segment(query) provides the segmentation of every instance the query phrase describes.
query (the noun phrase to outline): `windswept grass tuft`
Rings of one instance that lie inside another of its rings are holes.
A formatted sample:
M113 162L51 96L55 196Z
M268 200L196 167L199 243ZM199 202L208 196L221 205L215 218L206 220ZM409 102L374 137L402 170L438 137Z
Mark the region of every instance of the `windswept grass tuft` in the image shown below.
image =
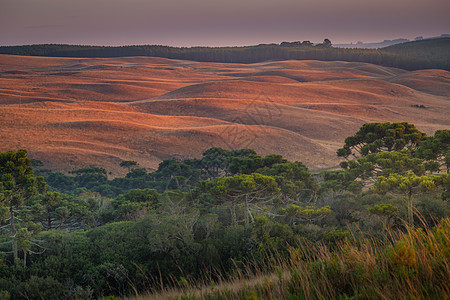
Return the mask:
M303 243L302 246L290 249L290 257L282 261L269 256L267 265L258 267L254 265L239 269L233 278L209 284L205 281L201 284L182 281L178 287L165 288L161 291L154 291L136 297L136 299L349 299L449 299L450 291L450 269L449 265L450 253L450 218L445 218L434 228L409 228L404 232L390 232L389 241L382 243L374 239L344 240L333 250L322 244Z

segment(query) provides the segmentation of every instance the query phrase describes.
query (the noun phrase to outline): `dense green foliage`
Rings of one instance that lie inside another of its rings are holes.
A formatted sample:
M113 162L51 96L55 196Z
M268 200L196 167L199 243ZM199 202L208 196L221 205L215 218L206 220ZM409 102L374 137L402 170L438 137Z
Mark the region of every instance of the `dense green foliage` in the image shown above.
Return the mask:
M161 292L157 291L139 296L137 300L164 299L313 299L447 299L450 292L448 283L449 271L448 267L449 251L450 218L445 218L436 228L421 230L410 228L405 232L392 236L392 240L381 244L369 239L347 239L339 244L335 250L323 245L316 245L306 242L298 248L291 248L289 257L280 260L268 259L264 266L254 269L245 268L235 276L228 280L214 285L210 284L200 287L194 282L180 282L176 288L168 288Z
M193 188L197 182L204 180L210 180L217 177L258 172L276 177L279 182L288 175L290 180L306 181L308 185L312 184L311 176L304 165L300 162L290 163L278 155L269 155L263 158L257 155L254 150L245 149L230 151L218 148L211 148L204 152L202 159L190 159L181 161L174 159L164 160L155 172L149 173L144 169L140 168L131 169L125 177L108 180L106 172L103 168L95 167L79 169L71 172L71 176L61 173L45 172L45 179L51 189L71 194L77 194L82 191L97 192L103 196L112 198L134 189L144 189L149 188L154 189L161 193L166 190L175 189L183 191L187 191Z
M370 123L364 124L356 134L345 139L345 145L337 151L337 156L347 158L351 155L354 157L365 156L371 153L375 153L383 151L399 151L405 149L414 150L421 141L425 134L416 129L414 125L405 122L401 123Z
M29 239L31 232L37 230L36 225L29 218L30 212L26 207L23 211L22 219L25 226L21 228L19 221L18 214L22 212L22 208L25 202L34 196L45 191L46 187L42 177L35 178L30 164L30 160L26 158L26 150L20 150L16 153L12 152L0 153L0 205L1 219L6 225L2 226L2 230L8 228L7 235L10 240L5 243L11 243L12 247L12 251L14 261L18 261L18 253L21 249L24 254L24 260L26 264L26 255L30 250L31 245Z
M382 139L384 144L343 165L344 169L313 174L300 162L290 162L279 155L260 156L250 149L232 151L216 148L207 149L200 159L164 160L155 172L149 173L132 163L124 163L124 167L135 167L123 178L108 179L106 170L99 167L82 168L69 174L49 173L45 178L48 183L47 190L42 178L33 176L30 160L24 151L0 153L0 209L2 213L0 237L0 297L18 299L84 299L112 295L121 296L167 286L187 287L192 282L216 282L245 273L249 276L258 270L276 271L276 266L294 272L284 282L291 282L283 295L320 297L324 286L318 285L316 291L305 291L306 283L313 285L322 280L337 293L332 298L340 296L376 295L379 291L368 290L367 282L387 283L413 279L401 272L410 272L425 277L421 292L439 296L449 291L433 288L438 277L449 273L442 269L443 259L448 259L448 220L436 230L445 249L423 254L433 265L433 272L423 271L420 261L404 261L404 255L417 250L401 237L395 240L391 233L412 230L421 242L428 241L414 227L435 226L438 220L449 217L448 197L450 186L450 177L445 168L435 169L426 168L431 163L442 163L443 154L448 152L448 131L438 131L433 137L426 137L411 124L403 123L364 124L355 136L368 145ZM370 268L377 271L364 276L366 265L360 266L357 259L371 254ZM400 139L402 147L391 148L383 146L392 129L395 133L393 144ZM11 208L19 217L15 219L14 232L11 224ZM302 277L305 271L311 274L308 280ZM361 134L380 131L380 135ZM259 288L254 293L263 297ZM427 252L430 245L423 245Z
M450 167L450 130L437 130L434 136L425 138L421 143L421 146L417 150L417 157L427 160L426 166L428 170L437 172L444 168L448 174Z
M450 38L442 38L412 42L380 49L355 49L333 48L330 44L325 43L314 46L309 43L297 43L263 44L255 46L235 47L199 47L183 48L155 45L129 46L112 47L96 46L66 45L49 44L39 45L15 46L0 46L0 54L64 57L112 57L135 56L149 56L209 62L242 63L253 63L271 60L288 60L292 59L305 60L341 61L364 62L411 70L431 68L436 68L450 70L450 59L448 55L450 47Z

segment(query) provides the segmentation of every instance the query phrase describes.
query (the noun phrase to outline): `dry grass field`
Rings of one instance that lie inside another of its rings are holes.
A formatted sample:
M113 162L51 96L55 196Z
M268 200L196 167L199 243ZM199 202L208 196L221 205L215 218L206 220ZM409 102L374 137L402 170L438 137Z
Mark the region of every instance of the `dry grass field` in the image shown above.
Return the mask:
M205 63L145 57L93 59L31 57L0 55L0 151L28 149L30 157L42 160L49 169L68 171L85 166L103 166L114 175L123 175L125 170L118 165L123 160L135 160L143 167L155 170L161 160L173 157L185 158L199 157L203 151L211 147L221 147L229 149L253 148L261 155L278 153L291 160L300 160L313 170L332 168L339 164L335 152L343 143L345 137L353 134L365 122L412 122L421 130L432 135L436 129L450 128L450 72L439 70L407 71L362 63L309 61L290 61L241 64Z

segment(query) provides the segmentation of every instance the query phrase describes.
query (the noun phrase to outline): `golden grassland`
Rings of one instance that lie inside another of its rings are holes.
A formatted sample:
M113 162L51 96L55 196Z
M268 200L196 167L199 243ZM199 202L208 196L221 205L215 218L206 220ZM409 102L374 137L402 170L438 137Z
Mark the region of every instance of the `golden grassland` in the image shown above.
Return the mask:
M426 133L433 134L435 130L449 128L450 103L449 98L450 72L438 70L407 71L364 63L308 61L287 61L244 64L206 63L145 57L113 58L55 58L0 55L0 151L27 148L31 157L42 160L47 168L66 171L81 167L94 165L104 167L115 176L125 174L126 170L118 165L123 160L136 160L142 168L155 169L161 160L173 157L187 158L200 156L203 151L211 147L220 147L228 149L254 148L260 155L275 153L281 154L290 160L300 160L313 170L328 169L339 164L334 152L342 145L345 138L366 122L410 122Z

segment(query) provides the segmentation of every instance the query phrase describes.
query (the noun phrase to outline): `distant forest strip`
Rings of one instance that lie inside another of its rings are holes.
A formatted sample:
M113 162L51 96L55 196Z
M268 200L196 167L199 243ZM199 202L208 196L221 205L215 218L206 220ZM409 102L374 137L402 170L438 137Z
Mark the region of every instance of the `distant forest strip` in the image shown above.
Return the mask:
M238 63L254 63L275 60L311 60L361 62L371 63L383 66L412 70L435 68L450 70L450 38L439 38L405 43L378 49L353 49L328 47L321 44L314 46L296 42L284 42L280 44L263 44L255 46L233 47L177 47L154 45L119 46L115 47L107 46L93 46L49 44L17 46L0 46L0 54L7 54L33 56L96 58L136 56L147 56L207 62Z

